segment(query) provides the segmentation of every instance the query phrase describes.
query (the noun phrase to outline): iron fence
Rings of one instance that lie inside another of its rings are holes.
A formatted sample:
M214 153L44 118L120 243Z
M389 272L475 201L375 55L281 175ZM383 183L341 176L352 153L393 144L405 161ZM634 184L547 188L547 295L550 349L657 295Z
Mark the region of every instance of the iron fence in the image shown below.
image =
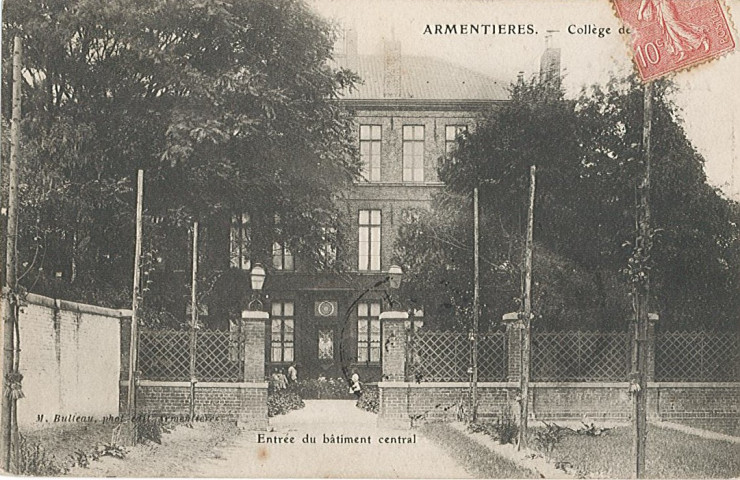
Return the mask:
M196 331L193 339L190 331L168 330L142 330L139 334L139 351L138 366L142 380L169 381L188 381L195 379L200 382L237 382L243 380L244 370L244 339L241 333L221 331ZM190 362L194 351L194 363Z
M467 333L417 330L409 333L407 368L407 380L421 382L453 382L470 381L472 370L472 342ZM504 332L494 332L479 335L478 348L478 381L503 381L506 377L506 338Z
M541 332L533 331L531 339L531 357L532 379L538 381L625 381L628 377L631 347L629 334L625 332L600 332L578 331Z
M740 377L740 344L737 334L732 332L721 332L688 331L684 332L664 332L656 335L655 352L655 381L738 381Z

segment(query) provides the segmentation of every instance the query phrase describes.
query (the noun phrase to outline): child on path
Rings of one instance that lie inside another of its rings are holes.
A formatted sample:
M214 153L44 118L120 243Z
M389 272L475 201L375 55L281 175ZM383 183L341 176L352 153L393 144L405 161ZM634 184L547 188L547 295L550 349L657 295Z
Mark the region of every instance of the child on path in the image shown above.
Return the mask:
M351 383L350 392L354 394L358 399L362 396L362 389L359 375L356 370L353 370L353 373L351 377Z

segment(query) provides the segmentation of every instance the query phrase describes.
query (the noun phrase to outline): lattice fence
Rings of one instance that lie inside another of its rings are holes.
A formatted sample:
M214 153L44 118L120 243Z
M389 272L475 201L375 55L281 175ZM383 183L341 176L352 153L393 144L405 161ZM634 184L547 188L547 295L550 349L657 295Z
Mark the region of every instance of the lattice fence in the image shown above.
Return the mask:
M471 376L470 371L472 364L472 343L467 333L417 330L409 333L408 349L409 357L407 363L408 368L407 377L408 381L429 382L454 382L469 381ZM500 332L479 335L478 360L479 381L504 381L506 374L506 338L504 333Z
M190 331L168 330L142 330L139 335L139 357L138 364L142 380L171 381L189 381L193 378L200 382L237 382L243 380L244 365L243 356L244 339L241 334L222 331L197 331L195 339L195 370L191 373L191 356L192 340Z
M738 381L740 377L740 343L736 333L694 332L668 332L656 334L655 357L655 381Z
M538 332L534 331L532 335L531 357L532 379L536 381L625 381L628 377L631 347L629 335L625 332L594 332L580 331Z

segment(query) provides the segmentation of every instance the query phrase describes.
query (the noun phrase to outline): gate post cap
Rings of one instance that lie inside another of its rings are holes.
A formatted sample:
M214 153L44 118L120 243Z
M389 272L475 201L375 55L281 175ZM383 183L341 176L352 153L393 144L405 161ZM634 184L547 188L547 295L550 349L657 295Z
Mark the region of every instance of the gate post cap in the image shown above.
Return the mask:
M409 318L408 312L402 311L387 311L381 313L379 317L380 320L405 320Z
M242 319L258 319L263 320L269 318L269 313L264 311L243 310L241 316Z

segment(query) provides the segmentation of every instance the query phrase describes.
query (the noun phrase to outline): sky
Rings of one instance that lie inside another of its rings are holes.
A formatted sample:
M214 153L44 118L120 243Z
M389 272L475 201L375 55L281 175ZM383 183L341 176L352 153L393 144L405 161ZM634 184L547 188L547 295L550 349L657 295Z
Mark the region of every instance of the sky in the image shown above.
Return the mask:
M309 0L310 4L323 16L358 31L358 53L380 53L383 39L395 38L400 41L403 54L434 56L480 72L509 84L521 70L529 77L538 71L540 57L545 47L546 32L551 29L553 46L561 48L564 85L572 96L584 86L607 81L611 74L628 74L633 67L627 38L617 32L621 24L615 15L610 0ZM733 52L718 59L672 76L679 87L674 99L680 108L687 134L706 160L706 172L710 183L718 187L728 196L740 202L740 96L736 85L740 84L740 53ZM533 24L536 35L424 35L425 26L436 24ZM740 0L724 0L731 16L740 12ZM596 29L596 34L570 34L569 29ZM599 37L599 28L611 28L610 33ZM739 40L736 27L733 33L737 44ZM675 0L679 2L689 2L697 0Z

